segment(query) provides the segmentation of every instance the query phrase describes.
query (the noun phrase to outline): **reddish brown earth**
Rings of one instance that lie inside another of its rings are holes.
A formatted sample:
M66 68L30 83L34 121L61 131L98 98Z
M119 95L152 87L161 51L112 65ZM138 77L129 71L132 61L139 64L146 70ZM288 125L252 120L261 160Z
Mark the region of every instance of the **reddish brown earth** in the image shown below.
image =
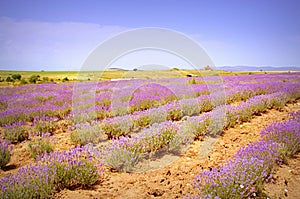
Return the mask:
M220 138L217 139L211 150L207 149L201 149L205 141L197 141L192 144L184 155L180 157L170 165L160 169L140 174L133 173L133 174L106 171L103 182L96 185L92 188L88 190L64 190L56 194L55 198L142 198L181 198L189 193L193 194L192 182L195 176L201 169L205 169L209 167L215 167L223 163L234 155L239 148L260 139L260 131L274 121L280 121L284 120L289 112L300 110L300 101L296 104L285 106L284 111L271 110L264 114L255 117L249 122L225 131ZM286 173L280 170L291 170L294 172L289 172L288 181L288 197L296 199L299 192L299 164L300 158L298 154L296 159L290 160L291 164L287 166L283 165L280 167L277 175L279 179L271 186L276 186L276 189L285 189L281 182ZM271 185L266 185L266 192L269 193L268 189ZM205 151L209 151L207 155L203 155Z
M234 155L238 149L252 142L260 140L260 131L274 121L280 121L284 120L289 112L300 110L300 100L296 103L287 105L283 111L270 110L260 116L256 116L249 122L224 131L220 137L216 139L209 138L202 141L196 141L190 146L186 152L167 166L164 166L174 158L166 156L155 163L161 164L162 168L142 173L124 173L114 172L107 169L104 174L103 180L92 187L87 189L64 190L54 195L54 198L79 198L83 199L88 198L163 198L181 198L189 193L195 193L192 184L194 177L200 170L218 166ZM298 154L296 158L288 160L288 165L279 166L274 178L274 182L266 185L266 194L273 198L300 198L298 195L300 182L300 155ZM0 171L0 177L15 172L19 167L27 164L33 161L27 152L25 142L14 146L14 153L10 162L4 171ZM69 139L69 135L63 130L55 134L56 142L56 149L66 149L72 146ZM287 196L284 196L284 189L288 189Z
M287 161L287 164L280 165L277 169L275 174L274 175L274 182L268 183L265 187L265 191L267 195L271 198L282 198L293 199L300 198L300 153L299 153Z

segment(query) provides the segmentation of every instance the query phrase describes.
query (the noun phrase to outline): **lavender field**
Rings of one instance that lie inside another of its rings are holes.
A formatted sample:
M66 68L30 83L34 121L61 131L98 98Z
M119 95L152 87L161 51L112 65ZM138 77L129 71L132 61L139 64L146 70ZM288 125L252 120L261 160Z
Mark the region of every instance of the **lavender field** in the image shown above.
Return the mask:
M113 197L117 194L126 198L123 188L114 191L111 186L116 186L123 181L116 176L130 176L138 179L154 173L163 168L158 167L153 171L147 167L152 162L169 157L178 157L171 163L176 164L197 141L205 142L208 138L218 139L223 136L223 132L229 129L235 129L272 110L283 112L288 104L298 104L300 96L300 73L279 73L277 74L262 74L242 75L152 79L138 79L114 81L49 83L14 86L4 86L0 88L0 124L1 128L0 159L1 174L0 185L1 189L0 198L59 198L59 193L64 190L92 190L97 194L90 198L106 198ZM281 122L272 122L261 131L258 140L242 147L223 164L207 170L195 167L198 172L192 175L189 186L185 185L173 189L172 196L188 198L253 198L262 196L264 185L272 179L272 174L276 165L282 164L300 150L300 111L292 112ZM27 163L16 164L18 157L23 155L27 156ZM110 179L118 179L117 185L106 185L107 181L114 182ZM167 198L167 194L159 194L155 192L158 197ZM131 187L135 188L140 186L132 183ZM156 189L162 185L155 183ZM136 195L128 198L140 198ZM163 165L166 169L170 165ZM20 148L25 149L20 153Z

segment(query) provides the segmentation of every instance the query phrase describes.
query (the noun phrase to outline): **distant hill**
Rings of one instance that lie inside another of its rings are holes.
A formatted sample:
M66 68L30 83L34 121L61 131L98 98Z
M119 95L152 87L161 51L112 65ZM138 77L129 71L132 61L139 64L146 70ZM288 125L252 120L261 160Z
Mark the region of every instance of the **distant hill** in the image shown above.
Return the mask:
M127 70L120 68L109 68L106 70L111 71L127 71Z
M259 67L253 66L221 66L216 68L227 71L260 71L300 71L300 67L281 67L263 66Z

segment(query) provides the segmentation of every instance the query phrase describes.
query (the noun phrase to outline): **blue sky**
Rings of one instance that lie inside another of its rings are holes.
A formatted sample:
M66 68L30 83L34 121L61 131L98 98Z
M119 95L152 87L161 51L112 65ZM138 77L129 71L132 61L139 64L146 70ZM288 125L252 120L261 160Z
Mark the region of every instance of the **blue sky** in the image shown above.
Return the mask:
M205 0L186 1L166 0L107 1L85 0L46 0L42 1L36 0L19 1L13 0L1 0L0 5L0 69L29 70L78 70L91 51L106 39L121 32L135 28L152 27L168 28L183 33L197 41L206 51L217 66L231 65L272 66L300 66L300 11L300 1L294 0L259 0ZM121 66L121 61L116 65ZM133 62L131 67L136 67Z

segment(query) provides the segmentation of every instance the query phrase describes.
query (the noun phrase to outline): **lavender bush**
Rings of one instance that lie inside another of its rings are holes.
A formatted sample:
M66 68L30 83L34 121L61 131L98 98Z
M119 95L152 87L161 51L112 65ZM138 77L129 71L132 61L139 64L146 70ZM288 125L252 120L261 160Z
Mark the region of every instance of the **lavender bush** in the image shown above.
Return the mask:
M31 165L20 168L16 174L12 174L0 179L0 198L11 199L16 199L45 198L50 198L55 189L54 178L55 180L55 170L54 170L46 165Z
M167 108L167 118L166 118L167 120L178 121L182 119L183 115L182 109L181 108L178 104L174 103L173 104L169 104L171 105Z
M143 151L149 153L154 153L159 150L169 145L170 141L173 140L178 130L178 128L177 124L170 121L169 121L159 124L155 124L150 127L152 128L145 129L139 136L140 141L140 145L143 146Z
M127 138L129 137L124 137L122 136L117 139L113 139L111 143L104 150L103 156L105 165L111 168L115 169L119 171L130 172L134 167L143 157L143 151L142 147L139 143L137 138L133 139Z
M123 117L121 116L120 115L120 119L116 118L113 119L109 118L107 119L101 123L101 127L109 139L118 137L122 136L127 135L130 133L134 126L130 116Z
M194 182L194 187L199 191L199 195L194 196L188 195L189 198L215 198L247 198L255 196L258 194L262 193L264 183L269 179L275 163L279 163L287 157L292 155L299 151L300 136L299 135L300 121L299 123L300 112L290 114L290 120L285 122L275 123L261 131L261 135L263 139L261 141L253 143L240 149L233 158L219 168L214 168L211 170L205 170L200 172L200 174L196 175L196 179Z
M151 124L151 120L149 114L147 112L149 111L145 111L141 114L137 113L138 114L135 114L132 118L134 125L138 128L144 128Z
M131 138L122 136L116 139L113 139L103 151L103 156L105 164L110 167L117 170L122 171L128 172L132 170L135 165L144 157L155 154L159 150L167 147L168 149L170 143L174 144L175 143L171 141L175 138L178 129L177 125L172 122L168 121L160 124L155 124L144 130L138 135Z
M11 156L10 152L11 148L9 145L9 141L8 143L5 139L4 141L0 141L0 168L3 168L10 160Z
M34 128L34 129L36 132L47 133L53 134L57 127L57 122L58 118L52 117L42 116L44 117L35 117L33 122Z
M167 110L163 107L159 107L157 108L151 109L147 112L149 112L150 124L159 123L166 121L167 115Z
M53 147L50 140L50 135L49 133L43 134L44 133L39 133L39 135L36 135L33 139L28 142L28 146L29 152L32 158L36 159L38 156L44 153L48 153L53 151Z
M286 158L291 156L300 150L300 130L299 132L300 124L300 110L299 112L290 114L291 119L288 121L284 122L280 122L274 123L267 127L262 130L261 135L262 136L264 140L273 140L281 144L280 150L280 154L282 159L285 160Z
M207 134L208 130L209 122L209 118L207 114L206 114L202 116L191 117L186 120L180 127L179 133L180 132L185 135L189 135L194 138L192 139L197 139Z
M90 145L87 145L83 147L77 147L73 148L68 151L58 151L49 153L42 156L38 157L38 163L42 165L48 165L51 169L55 171L55 175L54 180L55 185L58 190L65 188L69 188L75 186L90 186L94 184L99 178L103 171L102 164L100 158L100 153Z
M0 180L0 194L1 198L43 198L50 198L53 193L62 189L81 186L85 187L90 186L99 180L104 170L100 158L100 152L90 145L83 147L76 147L66 151L58 151L43 155L38 157L36 163L20 168L16 174L8 175Z
M185 116L192 116L200 114L200 110L199 103L197 98L193 98L189 99L185 99L180 101L181 108L182 110L182 114Z
M6 125L4 129L3 134L4 139L5 139L11 142L12 143L16 143L21 142L28 139L29 135L29 131L27 127L25 127L23 122L17 122L10 125Z
M75 129L71 132L70 137L71 141L76 144L79 145L85 145L89 143L96 144L97 144L107 139L107 137L103 131L100 127L98 123L96 122L97 123L89 124L77 124L75 125Z

